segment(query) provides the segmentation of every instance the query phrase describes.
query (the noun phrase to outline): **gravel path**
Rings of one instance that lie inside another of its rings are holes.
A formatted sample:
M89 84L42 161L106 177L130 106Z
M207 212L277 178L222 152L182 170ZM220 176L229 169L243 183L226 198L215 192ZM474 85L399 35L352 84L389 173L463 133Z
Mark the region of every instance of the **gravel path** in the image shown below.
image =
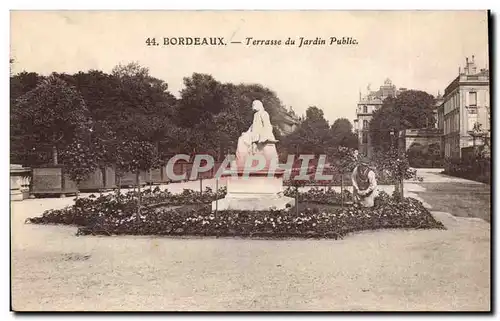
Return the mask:
M18 311L79 311L86 310L195 311L206 310L229 311L273 310L288 311L320 310L325 311L367 311L464 310L485 311L490 309L490 224L478 219L458 218L435 211L435 216L447 226L448 230L390 230L352 234L341 240L258 240L227 238L79 237L75 237L76 227L23 224L26 218L40 214L43 210L71 204L72 198L61 199L36 199L12 203L12 292L13 308Z

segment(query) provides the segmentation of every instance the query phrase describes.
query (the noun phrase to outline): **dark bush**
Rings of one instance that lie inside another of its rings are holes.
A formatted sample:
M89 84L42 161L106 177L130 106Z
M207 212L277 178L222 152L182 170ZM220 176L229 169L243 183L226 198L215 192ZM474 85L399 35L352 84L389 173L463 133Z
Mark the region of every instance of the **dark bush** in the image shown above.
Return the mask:
M445 159L444 169L444 174L481 182L487 184L491 184L491 159L482 157L472 157L468 159L453 158L449 158Z

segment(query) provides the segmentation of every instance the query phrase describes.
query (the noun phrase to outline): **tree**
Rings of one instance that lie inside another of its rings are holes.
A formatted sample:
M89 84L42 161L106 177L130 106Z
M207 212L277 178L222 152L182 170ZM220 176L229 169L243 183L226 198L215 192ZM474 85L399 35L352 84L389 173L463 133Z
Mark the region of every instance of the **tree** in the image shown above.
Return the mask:
M30 149L39 144L49 144L52 148L52 158L53 164L58 165L58 150L72 143L75 139L78 133L84 131L91 123L88 110L82 97L75 89L59 78L53 75L43 81L32 90L23 95L16 100L15 107L13 113L14 121L18 123L22 131L21 135L25 136L25 143Z
M353 127L351 123L348 119L344 118L340 118L335 120L335 121L330 128L330 144L333 146L341 146L353 149L357 149L358 145L358 139L356 135L353 131Z
M74 86L78 89L85 101L88 109L94 121L106 121L112 124L120 120L122 110L118 108L121 97L121 90L119 78L101 71L95 70L90 70L86 72L79 72L67 77L70 78Z
M325 149L328 145L327 142L329 138L329 133L330 129L327 121L324 117L323 111L315 106L311 106L306 111L306 118L298 127L294 132L284 138L283 145L287 150L305 154L314 154L316 155L325 153Z
M423 91L409 90L401 93L396 97L389 97L385 99L380 109L375 111L369 125L369 132L372 140L372 144L376 149L383 150L389 150L394 143L393 139L397 139L401 130L412 128L424 128L433 127L436 121L433 111L435 101L433 96ZM391 138L391 132L396 134Z
M116 78L118 86L115 105L110 108L116 110L105 118L109 124L114 124L113 129L119 136L138 141L149 141L155 144L162 139L163 124L171 122L174 115L177 102L174 96L168 92L168 85L163 81L149 75L149 70L136 63L131 63L126 65L119 65L114 68L112 74Z
M118 152L117 163L117 169L120 173L131 172L136 174L136 183L138 190L138 202L137 219L140 220L141 210L141 200L142 198L140 186L140 171L146 171L154 168L158 168L159 164L160 164L157 152L155 146L149 142L143 141L123 141L118 147L117 154Z
M180 127L193 127L198 124L203 120L210 119L214 115L218 113L222 110L222 84L214 79L211 75L195 73L190 77L184 77L184 84L185 88L180 91L181 97L178 105L176 118Z
M347 173L351 173L354 169L356 165L356 160L355 149L342 146L335 147L331 147L327 148L327 154L331 164L334 168L336 172L340 174L341 180L341 205L343 208L344 202L344 177Z
M378 169L380 170L395 182L395 191L401 199L402 201L404 197L404 190L403 181L406 179L410 179L416 177L416 171L410 167L407 155L399 151L397 147L392 146L386 151L376 151L375 156L376 163L379 167Z
M72 143L65 147L65 148L61 154L61 158L62 162L65 166L65 172L67 172L71 180L75 182L78 188L81 181L87 179L91 173L93 173L99 166L99 155L79 136L77 136ZM77 199L78 197L78 191L77 193Z
M24 164L30 166L41 163L46 161L43 155L34 152L34 146L30 146L31 135L26 131L25 124L21 123L18 116L19 112L17 108L16 100L28 92L34 89L43 79L43 77L33 72L22 72L10 77L10 148L11 162L14 163Z
M11 108L15 107L15 101L21 96L34 89L44 78L44 77L34 72L22 72L10 77L10 92Z

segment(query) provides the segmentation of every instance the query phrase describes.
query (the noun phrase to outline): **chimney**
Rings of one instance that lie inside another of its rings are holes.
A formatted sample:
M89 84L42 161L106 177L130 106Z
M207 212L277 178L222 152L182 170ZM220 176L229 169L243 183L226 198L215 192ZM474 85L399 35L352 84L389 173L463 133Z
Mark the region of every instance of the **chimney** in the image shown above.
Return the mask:
M471 74L475 74L477 73L477 69L474 61L474 55L472 55L472 60L470 64L471 65L470 68L470 72Z

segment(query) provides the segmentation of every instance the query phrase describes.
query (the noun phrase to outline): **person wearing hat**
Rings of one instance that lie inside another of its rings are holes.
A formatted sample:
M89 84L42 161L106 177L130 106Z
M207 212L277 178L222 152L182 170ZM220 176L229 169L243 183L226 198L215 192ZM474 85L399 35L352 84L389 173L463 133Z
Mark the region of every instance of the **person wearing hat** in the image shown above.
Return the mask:
M354 201L358 203L364 207L374 207L374 200L377 194L377 184L374 170L370 166L370 160L364 156L360 156L358 164L353 171L352 176L353 193Z

